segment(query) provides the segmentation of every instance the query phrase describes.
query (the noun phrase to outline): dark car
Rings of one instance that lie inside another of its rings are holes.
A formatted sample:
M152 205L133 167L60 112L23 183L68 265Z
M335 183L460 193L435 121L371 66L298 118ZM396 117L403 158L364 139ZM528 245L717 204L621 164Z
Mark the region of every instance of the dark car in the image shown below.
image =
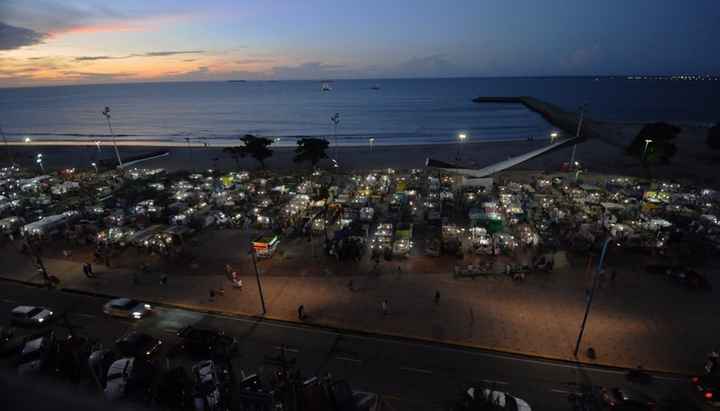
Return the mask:
M144 333L133 331L115 342L116 349L122 356L144 358L149 357L156 353L161 348L163 341Z
M713 375L708 375L691 378L691 381L696 390L705 402L716 407L720 407L720 375L715 374Z
M621 388L603 388L601 391L601 400L609 409L616 410L646 410L651 411L656 409L656 401L651 397L643 392L631 389Z
M226 335L220 331L214 330L204 329L188 326L179 330L177 334L182 340L180 348L193 355L201 355L228 356L237 350L237 342L235 338Z

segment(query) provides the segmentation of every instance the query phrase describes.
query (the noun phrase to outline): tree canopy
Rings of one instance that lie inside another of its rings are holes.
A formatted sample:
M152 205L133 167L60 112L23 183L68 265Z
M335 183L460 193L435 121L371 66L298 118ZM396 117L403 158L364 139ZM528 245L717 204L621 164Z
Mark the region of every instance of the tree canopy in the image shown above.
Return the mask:
M311 138L302 138L297 141L297 147L295 150L295 156L293 161L297 163L302 162L310 162L313 168L316 167L320 160L328 158L326 151L329 146L329 142L325 139Z
M645 124L630 145L626 148L626 152L630 155L639 158L643 163L658 162L667 163L674 156L677 151L676 145L672 142L683 129L667 123L658 122ZM649 144L646 140L650 140Z
M258 137L248 134L239 139L243 142L243 146L232 147L228 147L222 150L231 155L237 163L239 158L245 158L246 156L250 156L259 162L262 168L265 168L265 160L273 155L273 150L269 148L273 142L272 140L264 137Z
M714 150L720 150L720 121L716 125L708 129L706 142L709 147Z

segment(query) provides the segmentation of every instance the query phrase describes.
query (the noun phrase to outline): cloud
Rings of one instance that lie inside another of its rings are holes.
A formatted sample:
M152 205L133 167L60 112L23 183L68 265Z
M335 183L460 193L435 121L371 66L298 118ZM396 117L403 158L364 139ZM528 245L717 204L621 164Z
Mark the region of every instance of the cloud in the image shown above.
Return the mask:
M114 73L110 73L92 72L82 71L69 70L61 72L65 76L73 78L75 80L103 80L126 79L134 76L134 74L126 72Z
M195 54L201 54L206 52L203 50L191 50L187 51L160 51L126 55L124 56L108 56L104 55L94 56L79 56L74 58L75 61L89 61L106 60L123 59L139 57L162 57L178 55Z
M13 26L2 22L0 22L0 50L11 50L40 43L45 39L46 35L27 28Z
M326 64L321 62L309 62L294 66L278 66L272 67L271 72L272 75L280 79L311 79L336 78L345 74L341 70L345 67L341 65Z
M239 65L244 65L261 64L274 62L275 60L270 59L258 58L252 59L254 58L248 58L250 59L246 59L236 60L235 63Z

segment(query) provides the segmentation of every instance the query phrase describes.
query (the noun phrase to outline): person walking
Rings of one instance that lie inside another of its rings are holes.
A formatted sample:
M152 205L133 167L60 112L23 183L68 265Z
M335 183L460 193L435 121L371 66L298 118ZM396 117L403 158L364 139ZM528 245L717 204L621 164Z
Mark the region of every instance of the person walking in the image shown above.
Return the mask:
M304 305L301 304L298 308L297 310L298 314L298 318L300 321L304 321L305 318Z
M214 302L215 298L215 291L214 289L210 289L209 292L209 300L210 302Z
M381 302L381 310L383 315L386 316L388 313L388 303L386 299Z
M87 262L82 264L82 268L84 275L88 278L90 278L89 270Z
M440 294L438 290L436 290L434 298L434 301L436 305L439 304L440 298Z
M92 263L88 262L86 263L89 276L90 277L94 278L96 277L93 271Z
M160 277L160 284L164 286L165 285L167 285L167 276L166 274L162 274Z

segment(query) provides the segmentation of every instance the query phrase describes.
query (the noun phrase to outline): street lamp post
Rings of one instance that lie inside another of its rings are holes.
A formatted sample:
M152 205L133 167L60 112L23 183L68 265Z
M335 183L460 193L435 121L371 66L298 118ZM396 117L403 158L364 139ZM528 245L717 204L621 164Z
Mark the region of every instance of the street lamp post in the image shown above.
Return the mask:
M370 137L369 140L370 151L372 152L373 150L375 139L376 138Z
M93 163L92 161L91 166L94 167L96 173L100 172L99 171L96 163L94 161Z
M110 133L111 133L114 149L118 162L118 167L122 167L123 164L121 159L117 145L116 138L113 131L111 124L110 118L111 118L110 112L110 108L106 106L102 113L106 118ZM98 150L99 148L99 143L98 145Z
M24 142L26 143L30 143L32 141L30 137L25 137Z
M584 119L584 114L586 107L586 105L582 105L580 108L580 115L576 132L576 138L580 137L581 132ZM574 144L572 149L570 163L571 165L575 163L575 159L576 151L577 144Z
M250 251L254 268L255 273L261 302L263 316L266 314L266 307L262 287L260 279L259 272L257 265L255 249L251 247Z
M592 285L586 301L586 308L574 351L574 356L577 357L579 349L584 332L587 320L589 315L594 294L598 282L599 276L603 269L603 265L608 246L612 238L609 237L604 241L596 271L593 277Z
M458 135L458 156L457 154L458 162L461 158L462 150L462 146L467 137L467 134L465 133L461 133L459 134Z
M333 125L333 130L334 150L334 157L337 158L337 128L339 124L340 120L340 113L336 113L331 117L331 121Z
M45 172L44 166L43 163L42 153L38 153L36 156L36 162L40 167L43 172Z
M651 139L645 139L644 141L645 143L643 152L642 157L642 161L645 161L646 159L646 155L649 144L653 142L653 140Z
M550 135L550 143L552 144L554 141L559 135L559 133L555 131L553 131Z

